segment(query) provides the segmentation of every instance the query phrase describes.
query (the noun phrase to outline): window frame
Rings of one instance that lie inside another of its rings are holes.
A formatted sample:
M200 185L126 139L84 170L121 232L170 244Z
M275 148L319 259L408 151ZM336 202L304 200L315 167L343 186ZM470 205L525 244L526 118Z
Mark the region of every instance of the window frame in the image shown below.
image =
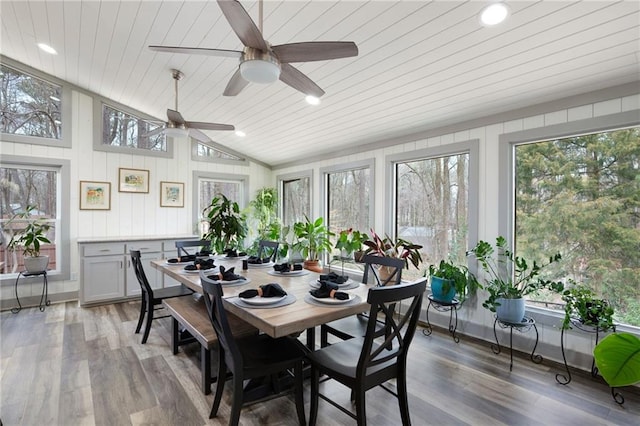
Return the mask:
M59 217L60 229L55 229L59 234L60 245L56 247L60 266L58 271L52 271L48 272L47 277L49 281L61 281L70 279L70 257L71 259L70 244L70 160L34 157L3 155L0 162L3 165L24 168L40 168L57 169L60 174L59 189L60 193L57 201L57 216ZM0 278L0 285L14 285L17 274L3 274Z
M387 155L385 159L386 169L385 199L390 200L386 209L387 220L385 224L385 231L395 239L397 232L396 221L397 203L397 187L396 164L401 163L432 159L463 154L468 154L469 163L467 189L468 187L468 244L472 247L477 243L479 232L479 207L480 173L479 169L480 157L479 149L480 143L478 138L465 141L395 154ZM473 274L477 273L477 263L468 259L467 266Z
M139 148L105 145L102 140L103 130L103 106L107 106L111 108L147 121L164 122L164 121L128 107L125 105L104 98L97 95L93 95L93 117L94 123L93 130L93 147L94 151L99 151L124 154L122 153L153 157L170 158L174 158L174 139L170 137L166 137L166 151L155 151Z
M634 110L564 123L514 132L504 133L499 136L499 166L498 175L499 179L498 222L498 233L505 237L510 247L513 247L515 228L515 193L515 147L520 144L560 139L587 134L604 132L619 128L640 126L640 110ZM534 314L537 322L547 325L558 325L564 316L564 311L556 311L527 304L525 309ZM617 325L618 331L628 331L638 333L640 328L623 324Z
M278 195L278 216L284 225L286 225L284 221L284 186L285 182L307 178L309 179L309 214L312 215L313 211L313 201L314 197L313 190L314 185L313 178L313 169L309 169L303 171L279 175L276 176ZM288 224L291 226L294 224Z
M249 166L249 160L242 154L213 141L207 144L205 144L189 137L191 144L191 160L199 162L222 164L245 166ZM206 145L211 148L240 158L239 160L207 157L200 156L197 154L198 150L198 144Z
M192 216L194 225L197 233L200 233L199 220L200 220L199 215L200 213L198 204L199 202L199 183L200 179L208 179L228 181L238 181L242 190L242 200L232 200L237 202L241 210L245 209L249 204L249 175L239 174L219 173L194 170L192 173Z
M72 144L71 129L73 128L72 115L72 90L70 85L66 82L35 69L0 55L1 60L3 65L23 74L29 75L53 85L61 87L61 130L62 136L60 139L56 139L8 133L0 132L2 141L26 144L48 146L62 148L71 148Z

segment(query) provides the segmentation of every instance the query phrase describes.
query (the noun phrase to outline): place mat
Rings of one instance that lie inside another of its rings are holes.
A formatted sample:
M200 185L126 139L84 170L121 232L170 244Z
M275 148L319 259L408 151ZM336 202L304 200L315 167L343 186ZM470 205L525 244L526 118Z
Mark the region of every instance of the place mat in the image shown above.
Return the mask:
M348 281L346 285L339 285L338 288L339 291L345 290L349 290L358 288L361 284L361 283L355 281L350 279L350 281ZM316 289L320 287L320 284L318 280L314 280L309 282L309 286L313 289Z
M267 272L269 275L285 277L293 277L307 275L311 272L309 271L304 269L302 270L292 271L283 273L278 271L272 270L271 270Z
M355 305L361 303L361 298L357 295L353 295L353 299L352 299L345 303L339 304L331 304L319 302L312 298L311 294L306 294L304 298L305 302L311 305L324 307L328 307L332 308L350 306Z
M252 305L244 302L241 298L237 297L226 299L237 306L245 308L260 309L276 308L295 303L297 299L293 294L288 294L284 299L274 304L268 305Z
M224 287L226 287L241 286L251 282L251 278L247 278L244 280L224 281L216 281L218 282Z

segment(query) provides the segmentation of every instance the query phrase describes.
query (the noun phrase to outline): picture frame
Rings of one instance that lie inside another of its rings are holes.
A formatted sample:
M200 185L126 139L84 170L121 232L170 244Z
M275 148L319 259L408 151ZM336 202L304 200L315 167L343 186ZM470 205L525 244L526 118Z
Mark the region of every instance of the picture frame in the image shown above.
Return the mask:
M123 168L119 168L119 192L140 193L149 193L149 170Z
M178 182L174 182L160 181L160 207L184 207L184 183Z
M111 186L111 182L87 181L80 181L80 210L110 210Z

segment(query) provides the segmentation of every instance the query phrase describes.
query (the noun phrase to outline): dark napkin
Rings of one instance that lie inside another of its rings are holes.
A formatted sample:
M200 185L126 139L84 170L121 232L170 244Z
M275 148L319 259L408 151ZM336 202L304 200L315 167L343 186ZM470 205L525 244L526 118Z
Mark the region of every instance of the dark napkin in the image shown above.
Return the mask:
M269 284L261 285L260 288L262 292L262 297L282 297L287 295L286 291L277 283L271 283ZM239 296L241 298L251 298L259 296L259 291L255 289L249 289L251 290L246 290L240 293Z
M226 257L243 257L247 255L246 252L238 252L237 250L233 249L227 249L226 251L225 249Z
M181 256L177 258L172 258L167 260L168 263L176 263L193 261L196 259L196 255L184 255L186 256Z
M184 266L186 267L183 268L188 271L204 270L211 269L215 267L214 260L212 259L196 259L193 264Z
M338 291L338 286L325 280L320 280L320 288L310 291L311 295L317 298L328 298L332 297L336 299L343 300L349 300L349 294L344 292ZM331 295L334 290L333 296Z
M339 284L343 284L348 281L349 277L347 276L339 275L334 272L330 272L329 274L321 274L319 278L320 281L328 281L332 283Z
M268 264L270 261L270 257L260 258L256 256L249 256L248 261L249 264Z
M303 269L303 265L301 264L297 264L283 263L281 264L277 264L273 266L274 270L282 273L294 271L299 271Z
M233 281L240 280L246 280L246 278L235 273L235 266L228 269L221 265L219 268L220 272L218 274L214 274L207 277L213 280Z

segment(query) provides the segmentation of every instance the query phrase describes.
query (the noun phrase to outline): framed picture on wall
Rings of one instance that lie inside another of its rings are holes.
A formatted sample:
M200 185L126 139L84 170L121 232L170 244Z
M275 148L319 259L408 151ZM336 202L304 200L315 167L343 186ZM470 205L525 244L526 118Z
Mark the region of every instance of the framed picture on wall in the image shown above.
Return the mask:
M119 168L119 192L144 193L149 193L149 171L137 169Z
M160 183L160 207L184 207L184 183L176 182L168 182L164 181Z
M80 210L110 210L111 182L80 181Z

